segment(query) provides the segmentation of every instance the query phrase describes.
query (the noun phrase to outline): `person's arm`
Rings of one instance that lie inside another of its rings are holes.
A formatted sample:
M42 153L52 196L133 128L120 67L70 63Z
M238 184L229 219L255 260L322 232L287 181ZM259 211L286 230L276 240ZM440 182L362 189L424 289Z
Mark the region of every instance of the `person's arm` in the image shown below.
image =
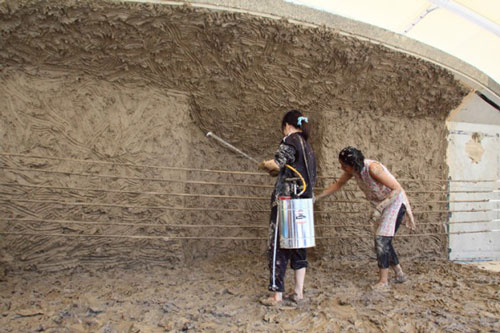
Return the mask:
M275 159L265 160L258 164L258 168L264 170L268 171L272 175L277 175L282 167L283 169L286 164L292 164L295 160L295 151L294 147L286 144L281 144L278 150L275 155Z
M353 176L345 171L337 181L326 188L321 194L316 197L315 196L315 201L319 200L327 196L328 196L337 191Z
M371 177L380 183L384 185L392 190L386 199L379 203L375 208L381 214L383 210L394 202L399 194L403 191L401 186L394 177L392 177L386 172L380 164L376 162L371 164L369 170Z

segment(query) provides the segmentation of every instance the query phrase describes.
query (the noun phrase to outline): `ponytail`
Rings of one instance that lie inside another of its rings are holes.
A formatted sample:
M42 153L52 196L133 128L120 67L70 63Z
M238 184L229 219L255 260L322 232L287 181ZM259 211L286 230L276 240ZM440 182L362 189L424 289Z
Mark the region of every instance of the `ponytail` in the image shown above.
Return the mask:
M306 141L308 139L310 135L310 129L308 121L308 118L304 116L303 115L300 111L296 110L289 110L284 116L282 122L282 129L287 125L285 124L289 124L296 128L301 130L302 135Z

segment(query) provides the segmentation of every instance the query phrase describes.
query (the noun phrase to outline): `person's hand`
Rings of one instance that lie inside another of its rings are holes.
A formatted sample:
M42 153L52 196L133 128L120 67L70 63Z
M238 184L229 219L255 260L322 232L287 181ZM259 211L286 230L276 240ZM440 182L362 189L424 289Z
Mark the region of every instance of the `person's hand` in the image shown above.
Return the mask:
M412 217L409 218L410 222L408 227L409 227L410 232L415 232L417 228L415 223L413 215L409 215Z
M321 194L317 196L313 196L313 203L315 203L324 197L325 196Z
M379 210L375 209L374 210L370 219L371 222L374 223L378 221L381 216L381 212Z
M268 170L266 166L266 161L263 161L259 163L257 167L258 167L258 169L267 171Z

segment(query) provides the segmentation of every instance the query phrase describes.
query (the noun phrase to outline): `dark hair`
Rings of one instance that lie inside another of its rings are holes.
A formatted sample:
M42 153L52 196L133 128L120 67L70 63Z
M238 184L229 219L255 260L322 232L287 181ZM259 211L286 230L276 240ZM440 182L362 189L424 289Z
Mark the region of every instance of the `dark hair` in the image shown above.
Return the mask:
M302 113L300 111L296 110L290 110L284 115L281 126L282 130L285 128L286 124L289 124L293 126L298 129L302 129L302 134L305 140L309 140L308 139L310 135L310 130L308 122L308 118L304 117Z
M348 146L341 150L339 154L339 160L343 163L354 168L357 172L361 172L364 167L364 156L361 151L354 147L350 146Z

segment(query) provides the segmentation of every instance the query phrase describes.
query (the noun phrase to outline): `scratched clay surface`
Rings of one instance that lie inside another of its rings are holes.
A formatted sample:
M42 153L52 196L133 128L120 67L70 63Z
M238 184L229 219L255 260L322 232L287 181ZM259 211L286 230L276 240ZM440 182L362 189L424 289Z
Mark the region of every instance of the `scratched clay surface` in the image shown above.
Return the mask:
M271 179L246 172L256 172L254 165L204 136L209 129L259 160L271 157L280 139L279 124L284 111L298 107L310 117L314 132L312 140L322 176L338 176L337 153L345 145L358 145L368 158L380 159L403 183L413 203L422 235L402 238L401 251L411 257L444 257L447 246L441 223L446 219L446 183L424 181L446 178L444 117L460 102L466 91L448 72L424 61L323 29L314 29L247 15L195 9L188 6L166 6L147 4L120 4L103 1L5 1L0 4L0 80L2 152L23 154L31 157L2 155L2 189L9 202L2 206L3 231L47 236L9 236L2 241L5 260L14 265L54 269L71 267L82 262L100 262L104 264L154 262L167 264L190 257L224 253L240 246L245 251L263 251L265 240L213 241L175 240L171 237L216 237L265 238ZM363 257L371 255L372 243L365 222L370 210L352 185L329 202L320 203L318 211L331 211L317 216L317 224L331 226L318 229L318 256ZM260 226L253 229L183 228L165 225L224 224ZM208 173L156 167L236 170L242 174ZM149 238L110 238L105 235L125 236L170 237L168 241ZM321 179L318 190L332 179ZM84 239L78 235L95 235Z

